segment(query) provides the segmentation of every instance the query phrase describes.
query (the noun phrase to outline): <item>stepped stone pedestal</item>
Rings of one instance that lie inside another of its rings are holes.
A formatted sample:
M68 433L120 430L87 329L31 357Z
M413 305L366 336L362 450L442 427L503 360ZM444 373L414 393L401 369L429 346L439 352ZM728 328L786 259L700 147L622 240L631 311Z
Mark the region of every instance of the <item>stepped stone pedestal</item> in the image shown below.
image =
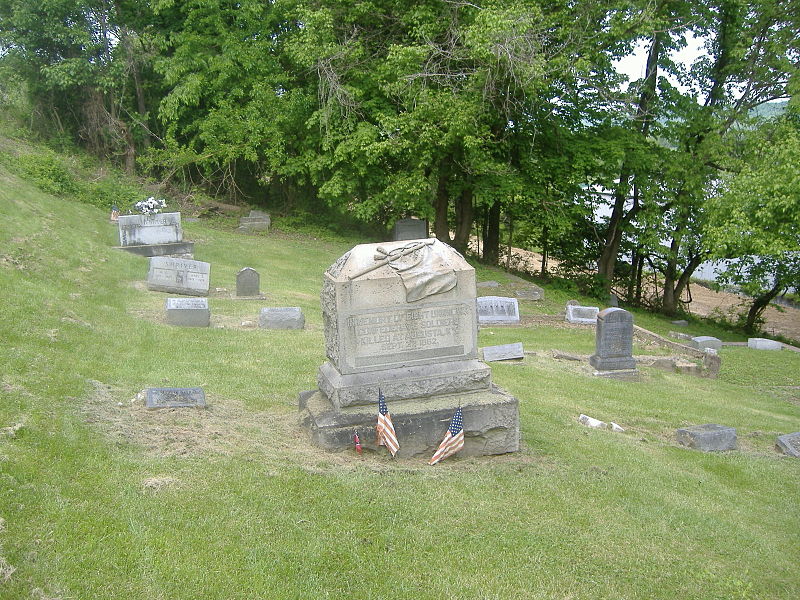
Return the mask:
M466 442L461 454L494 454L516 451L519 447L518 400L491 384L491 369L478 358L475 274L473 268L453 249L434 238L356 246L325 271L321 296L328 361L318 371L318 391L300 396L301 421L319 446L330 450L352 448L352 434L358 430L363 446L370 448L376 422L379 388L384 395L397 432L401 457L433 452L441 440L455 410L462 406Z

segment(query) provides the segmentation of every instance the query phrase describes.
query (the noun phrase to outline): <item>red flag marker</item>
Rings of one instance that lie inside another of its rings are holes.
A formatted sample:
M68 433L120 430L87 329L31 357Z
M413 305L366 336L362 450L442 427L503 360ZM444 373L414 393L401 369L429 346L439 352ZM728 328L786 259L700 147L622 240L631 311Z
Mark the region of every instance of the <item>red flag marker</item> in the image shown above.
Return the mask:
M362 446L361 446L359 437L357 432L355 432L353 436L354 445L356 450L360 457L362 454Z

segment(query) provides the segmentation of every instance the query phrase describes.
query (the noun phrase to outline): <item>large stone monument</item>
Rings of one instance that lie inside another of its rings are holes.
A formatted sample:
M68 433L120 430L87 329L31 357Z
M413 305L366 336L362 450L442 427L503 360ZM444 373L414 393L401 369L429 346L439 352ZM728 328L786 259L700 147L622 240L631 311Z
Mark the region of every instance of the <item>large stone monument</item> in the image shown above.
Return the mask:
M375 427L378 393L381 388L391 412L400 445L400 457L435 451L456 408L462 407L466 440L463 455L482 455L516 451L519 446L518 400L491 384L491 369L478 358L475 271L454 249L434 239L358 245L335 262L325 273L321 295L327 359L318 371L318 392L301 395L302 420L317 444L327 449L350 448L354 430L359 430L366 448L375 443L367 433Z
M162 213L150 215L129 215L119 216L118 221L120 248L144 256L184 255L193 253L193 242L184 242L181 221L181 213Z
M147 279L147 286L149 290L196 296L207 296L209 289L210 263L194 260L173 258L161 256L151 257Z
M589 360L590 364L597 370L597 374L602 374L606 372L618 372L622 371L635 372L636 364L632 356L633 320L631 313L623 309L611 307L597 313L596 336L596 350Z

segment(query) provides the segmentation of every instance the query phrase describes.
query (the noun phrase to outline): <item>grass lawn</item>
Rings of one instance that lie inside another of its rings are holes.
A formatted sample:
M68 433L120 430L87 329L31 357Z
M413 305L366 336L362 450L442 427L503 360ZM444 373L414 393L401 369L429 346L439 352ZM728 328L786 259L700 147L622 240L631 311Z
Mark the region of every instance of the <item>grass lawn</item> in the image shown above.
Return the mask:
M773 450L775 436L800 430L800 353L723 348L720 379L710 380L646 369L637 383L592 379L583 364L552 360L549 349L588 354L593 351L593 330L538 326L481 328L480 346L521 341L534 353L518 364L492 363L494 381L520 399L522 451L508 456L449 459L432 468L422 460L393 460L383 454L327 453L314 449L296 423L297 393L316 386L316 370L325 358L319 291L323 271L358 240L272 231L269 235L239 236L224 224L185 223L185 237L196 242L195 259L211 262L211 329L176 328L164 324L164 295L144 288L147 259L114 249L116 232L103 211L47 195L0 167L0 599L381 598L707 599L800 597L800 460L780 456ZM739 451L707 455L677 446L673 436L677 427L710 422L737 427ZM137 393L155 386L203 386L209 403L208 410L146 411ZM303 332L268 331L246 326L267 305L303 307L307 325ZM247 265L260 271L264 302L232 299L236 272ZM522 314L557 313L568 298L566 292L546 290L545 302L521 301ZM576 420L580 412L624 426L622 434L583 428ZM636 312L635 322L664 335L671 328L668 320ZM500 279L503 274L481 267L478 279ZM693 323L689 333L716 334Z

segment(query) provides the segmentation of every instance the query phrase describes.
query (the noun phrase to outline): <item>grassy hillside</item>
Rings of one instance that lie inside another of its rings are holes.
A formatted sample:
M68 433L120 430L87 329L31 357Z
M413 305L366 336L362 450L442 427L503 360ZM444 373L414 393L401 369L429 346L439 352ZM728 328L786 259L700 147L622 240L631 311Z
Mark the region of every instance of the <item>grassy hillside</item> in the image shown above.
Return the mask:
M582 365L550 359L551 348L589 354L594 332L542 326L481 329L480 345L519 341L535 353L520 364L493 364L494 380L520 399L523 450L515 455L475 459L455 457L433 468L418 460L392 460L384 454L331 454L313 449L296 424L296 393L315 386L316 368L325 359L318 296L322 271L357 241L280 232L246 238L232 233L233 223L186 223L185 236L196 242L195 258L212 263L211 288L234 289L235 273L245 265L260 270L265 302L234 300L222 289L211 294L212 329L182 329L164 324L162 294L145 290L146 259L113 249L115 233L105 210L48 195L0 166L0 460L0 598L48 598L416 598L788 598L800 596L797 566L800 556L800 461L779 456L772 449L776 435L800 430L800 354L724 348L722 378L713 381L646 369L640 382L594 380ZM709 422L736 426L741 450L723 454L702 454L675 445L674 428ZM211 406L205 411L146 412L137 392L152 386L203 386ZM308 324L303 332L266 331L244 326L265 305L303 307ZM572 294L548 289L545 303L522 302L522 314L557 313ZM581 412L625 426L624 434L584 429L575 421ZM669 322L636 313L636 322L665 334ZM480 267L479 279L502 279L504 274Z

